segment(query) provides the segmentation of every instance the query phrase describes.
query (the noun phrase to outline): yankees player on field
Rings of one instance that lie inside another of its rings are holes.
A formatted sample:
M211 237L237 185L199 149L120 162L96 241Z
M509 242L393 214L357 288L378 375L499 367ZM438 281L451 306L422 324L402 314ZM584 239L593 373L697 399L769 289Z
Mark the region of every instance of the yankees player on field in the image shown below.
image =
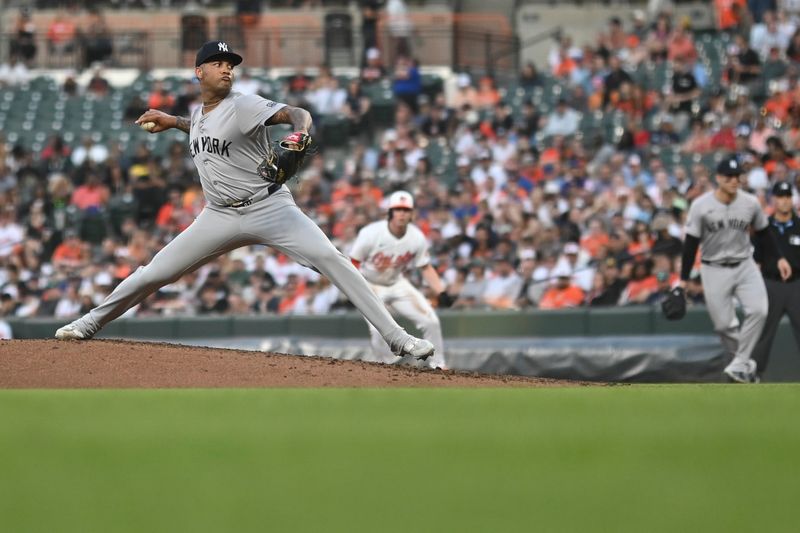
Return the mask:
M207 205L193 223L160 251L148 265L140 267L127 278L98 306L77 320L57 330L56 339L89 339L101 328L163 286L176 280L222 254L243 246L260 244L270 246L284 253L303 265L314 268L327 277L349 298L397 355L425 359L432 355L434 348L429 341L411 336L397 324L349 259L333 246L319 227L298 208L289 190L281 184L267 181L259 174L266 161L273 161L267 129L274 124L290 124L295 132L283 140L305 139L312 124L310 114L305 110L251 95L246 96L231 90L235 66L243 61L225 42L213 41L203 45L196 55L195 74L199 81L203 105L188 118L172 116L157 110L149 110L137 119L136 124L154 123L151 133L177 128L189 134L190 152L199 174Z
M763 279L752 255L750 229L753 228L778 259L777 266L783 280L791 276L791 267L781 253L775 238L768 230L768 221L756 197L739 189L742 168L736 157L732 156L719 161L716 174L717 188L696 198L690 208L686 224L686 234L683 249L680 287L684 290L694 263L698 245L701 249L701 276L707 307L716 332L720 335L724 350L733 358L723 371L729 378L737 382L747 383L757 381L756 364L751 358L752 351L762 331L767 314L767 295ZM744 317L740 327L736 313L734 298L738 299L743 309Z
M405 191L398 191L389 196L387 220L378 221L361 228L351 250L351 259L369 283L373 290L389 309L412 320L435 347L435 354L428 363L431 368L445 368L442 332L439 320L433 308L425 297L409 281L403 274L409 268L419 268L423 277L428 284L440 297L440 301L447 300L443 284L438 274L431 264L426 239L421 230L412 223L414 204L412 195ZM371 342L375 356L386 362L387 344L376 329L370 325Z

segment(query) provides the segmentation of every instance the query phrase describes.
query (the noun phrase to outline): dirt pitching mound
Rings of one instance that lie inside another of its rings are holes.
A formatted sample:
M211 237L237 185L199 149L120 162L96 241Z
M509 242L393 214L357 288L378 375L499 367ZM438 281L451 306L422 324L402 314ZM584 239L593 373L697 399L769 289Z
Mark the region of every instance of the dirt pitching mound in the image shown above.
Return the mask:
M0 341L0 388L150 388L235 387L543 387L585 385L580 383L538 378L484 375L449 371L430 371L401 366L249 351L196 347L171 344L97 339L88 341L28 340Z

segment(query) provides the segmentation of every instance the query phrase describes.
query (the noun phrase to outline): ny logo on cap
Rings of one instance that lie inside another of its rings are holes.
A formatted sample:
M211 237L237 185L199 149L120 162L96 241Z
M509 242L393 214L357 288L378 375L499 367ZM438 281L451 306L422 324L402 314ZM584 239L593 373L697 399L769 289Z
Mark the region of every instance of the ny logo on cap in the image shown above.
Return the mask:
M224 52L228 52L228 46L227 44L223 42L219 42L218 45L219 51Z

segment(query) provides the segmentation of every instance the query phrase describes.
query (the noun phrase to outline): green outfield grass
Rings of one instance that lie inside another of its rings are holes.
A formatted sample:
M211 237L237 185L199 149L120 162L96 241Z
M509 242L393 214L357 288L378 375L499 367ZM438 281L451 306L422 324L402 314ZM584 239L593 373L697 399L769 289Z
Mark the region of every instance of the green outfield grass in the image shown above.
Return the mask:
M164 532L322 531L599 531L620 532L797 531L800 474L800 385L750 386L644 386L514 390L250 390L0 391L0 530L7 532Z

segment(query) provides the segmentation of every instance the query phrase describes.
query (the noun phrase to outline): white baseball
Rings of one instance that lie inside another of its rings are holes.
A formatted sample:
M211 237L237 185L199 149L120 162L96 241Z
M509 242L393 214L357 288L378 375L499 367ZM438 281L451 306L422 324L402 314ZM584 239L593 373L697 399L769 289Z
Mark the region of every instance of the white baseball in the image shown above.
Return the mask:
M156 123L151 121L152 122L145 122L140 124L140 127L145 130L148 131L152 130L156 125Z

